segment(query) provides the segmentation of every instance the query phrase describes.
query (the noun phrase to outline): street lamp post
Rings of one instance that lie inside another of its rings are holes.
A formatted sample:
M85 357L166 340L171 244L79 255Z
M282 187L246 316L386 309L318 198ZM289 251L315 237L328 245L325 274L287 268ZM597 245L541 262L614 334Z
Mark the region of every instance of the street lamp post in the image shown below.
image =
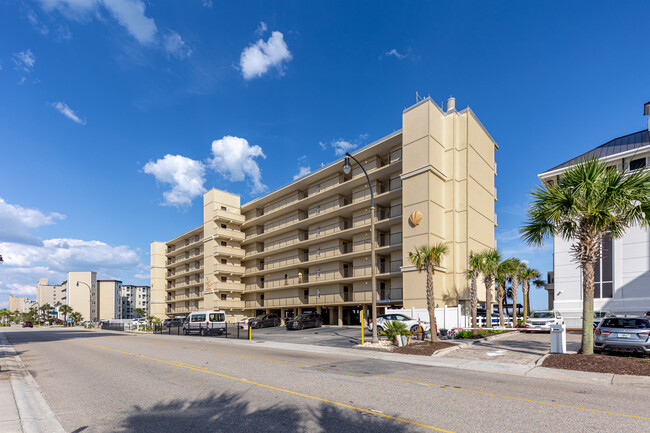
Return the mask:
M89 307L90 315L89 319L92 323L93 319L92 317L93 303L93 298L94 298L92 290L89 284L85 282L81 281L77 281L76 285L78 288L80 283L81 283L85 285L89 288L90 304L90 309Z
M370 213L371 215L371 295L371 317L373 326L372 327L372 343L378 343L377 330L377 316L376 312L377 308L376 277L375 236L375 218L374 195L370 179L363 165L354 157L348 152L346 152L343 168L343 172L346 174L350 174L352 170L350 163L350 157L359 165L366 177L370 191L371 201ZM363 323L361 325L363 329Z

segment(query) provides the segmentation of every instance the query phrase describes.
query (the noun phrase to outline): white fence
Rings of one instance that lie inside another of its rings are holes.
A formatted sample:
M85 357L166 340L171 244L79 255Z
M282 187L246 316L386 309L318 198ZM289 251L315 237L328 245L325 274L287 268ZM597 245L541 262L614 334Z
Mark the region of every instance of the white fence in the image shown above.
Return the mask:
M471 315L464 315L461 307L445 307L435 309L435 315L438 329L466 328L471 326ZM425 309L391 309L387 308L384 314L403 314L417 320L429 321L429 312ZM485 317L478 317L477 322L479 327L485 327ZM512 319L504 315L505 325L512 326ZM523 318L518 316L518 320Z

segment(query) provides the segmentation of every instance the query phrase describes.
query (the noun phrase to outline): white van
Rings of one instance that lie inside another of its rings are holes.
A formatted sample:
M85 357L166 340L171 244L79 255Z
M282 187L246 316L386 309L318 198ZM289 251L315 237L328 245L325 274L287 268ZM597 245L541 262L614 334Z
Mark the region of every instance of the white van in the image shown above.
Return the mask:
M183 330L186 335L192 332L196 332L200 335L207 335L216 334L220 335L224 333L226 329L226 316L224 311L199 311L190 313L187 317L183 326Z

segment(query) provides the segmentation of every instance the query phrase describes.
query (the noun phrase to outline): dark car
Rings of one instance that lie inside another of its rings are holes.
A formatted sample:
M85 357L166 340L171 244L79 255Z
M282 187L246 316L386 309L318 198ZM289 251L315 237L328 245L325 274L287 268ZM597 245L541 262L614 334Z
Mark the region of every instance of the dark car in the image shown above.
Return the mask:
M250 321L250 326L253 328L271 327L275 327L279 326L281 322L279 316L276 314L267 314L265 315L261 315Z
M24 327L28 327L33 328L33 322L29 321L24 321L22 325L23 329Z
M182 318L170 318L172 319L167 319L163 322L163 326L169 328L178 327L182 327L186 319Z
M642 317L609 317L603 319L594 332L594 352L609 351L637 351L646 354L650 354L650 320Z
M286 327L289 331L293 329L296 330L303 329L309 327L321 327L323 323L323 319L320 314L314 313L309 314L303 314L286 322Z

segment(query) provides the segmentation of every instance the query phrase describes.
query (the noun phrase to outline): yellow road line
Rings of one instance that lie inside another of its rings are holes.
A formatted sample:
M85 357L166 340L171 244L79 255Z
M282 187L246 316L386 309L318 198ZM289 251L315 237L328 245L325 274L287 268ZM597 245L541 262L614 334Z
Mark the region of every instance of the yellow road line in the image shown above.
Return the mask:
M214 375L220 377L286 393L303 397L358 411L401 422L422 427L440 432L453 433L453 432L428 425L385 414L322 398L260 383L251 381L246 379L238 378L208 370L202 367L175 361L167 361L147 356L102 346L71 340L73 342L84 345L123 354L137 357L153 361Z
M225 355L273 363L293 365L308 368L324 370L344 374L379 378L383 379L410 383L441 388L467 392L482 395L526 402L570 409L638 419L646 420L650 420L650 417L620 413L563 404L536 400L475 390L432 383L395 377L354 372L319 366L312 365L290 361L276 360L246 355L231 353L213 350L211 351L221 355ZM193 348L185 345L185 349L206 351L206 348ZM151 343L153 344L170 347L175 347L169 344Z

